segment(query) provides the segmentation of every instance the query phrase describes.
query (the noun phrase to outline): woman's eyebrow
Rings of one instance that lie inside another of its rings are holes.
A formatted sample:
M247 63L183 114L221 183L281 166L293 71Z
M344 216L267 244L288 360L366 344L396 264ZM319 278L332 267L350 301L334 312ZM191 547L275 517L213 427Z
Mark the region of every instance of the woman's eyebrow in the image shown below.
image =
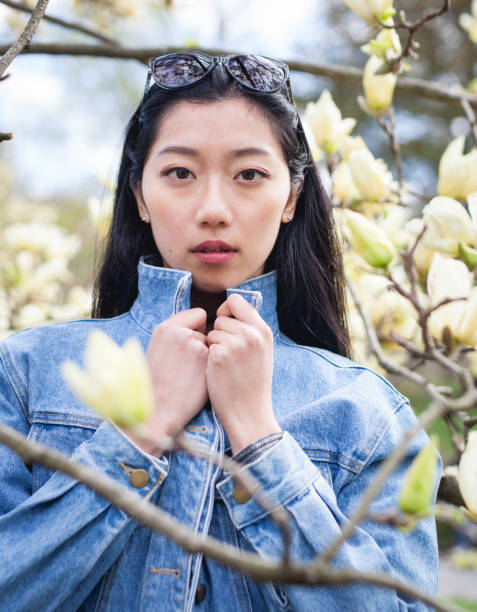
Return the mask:
M158 151L156 157L168 153L175 153L197 157L201 154L198 150L188 147L176 145L169 145ZM260 147L247 147L232 151L228 156L235 158L243 157L249 155L264 155L269 157L271 155L269 151Z

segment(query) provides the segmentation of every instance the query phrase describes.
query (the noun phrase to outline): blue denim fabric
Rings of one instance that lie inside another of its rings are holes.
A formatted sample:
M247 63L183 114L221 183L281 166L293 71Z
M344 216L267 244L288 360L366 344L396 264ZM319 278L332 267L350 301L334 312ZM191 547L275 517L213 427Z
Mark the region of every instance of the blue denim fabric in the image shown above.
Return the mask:
M26 466L12 451L0 445L0 609L5 612L40 610L86 611L215 610L241 611L284 610L369 611L426 610L424 604L397 594L392 590L365 585L314 588L260 583L197 554L189 554L162 535L150 531L71 478L38 465ZM130 312L110 319L76 321L28 329L0 342L0 420L33 439L64 453L134 490L200 533L208 533L243 550L278 559L283 552L282 539L276 525L254 499L235 501L231 476L204 459L193 458L182 452L165 454L160 460L147 455L116 427L98 417L78 401L61 379L60 365L66 358L81 363L87 336L92 329L101 329L122 345L129 336L138 338L146 350L154 326L190 305L191 274L186 271L161 268L145 260L139 263L139 294ZM297 345L279 330L276 312L276 274L272 271L226 291L243 295L257 310L274 332L273 408L284 434L257 456L252 453L248 466L270 500L289 511L292 559L306 562L325 549L339 534L366 488L371 484L383 460L416 420L407 400L379 375L329 351ZM408 534L370 521L361 524L335 557L334 565L368 571L383 571L411 582L429 593L437 592L438 560L434 519L427 518ZM214 451L230 453L230 444L212 408L205 407L186 427L187 436ZM423 431L409 445L406 460L387 481L371 505L370 512L380 512L396 506L402 480L412 458L429 439ZM138 467L148 472L148 484L135 490L128 477Z

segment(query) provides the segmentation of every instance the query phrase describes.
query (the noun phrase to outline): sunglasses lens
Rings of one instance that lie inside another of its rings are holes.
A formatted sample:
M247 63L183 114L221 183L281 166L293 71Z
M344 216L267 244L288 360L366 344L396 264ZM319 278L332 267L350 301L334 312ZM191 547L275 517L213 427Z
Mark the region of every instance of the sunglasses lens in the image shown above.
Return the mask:
M211 67L213 59L201 55L181 53L177 53L169 56L159 57L153 64L152 69L153 77L157 83L165 87L174 88L189 85L201 79Z
M232 56L228 61L228 68L235 79L241 84L252 89L265 92L272 92L277 90L284 85L286 78L285 70L278 64L264 57L249 55Z

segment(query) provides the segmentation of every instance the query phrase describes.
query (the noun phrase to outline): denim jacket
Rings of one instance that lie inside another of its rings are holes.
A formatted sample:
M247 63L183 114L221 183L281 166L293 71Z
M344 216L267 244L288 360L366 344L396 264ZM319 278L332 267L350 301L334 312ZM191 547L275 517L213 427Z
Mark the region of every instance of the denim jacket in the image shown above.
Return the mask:
M325 611L364 610L380 611L429 609L422 603L391 590L364 584L333 587L308 587L261 583L197 554L189 554L162 534L152 532L72 478L37 465L28 466L14 453L0 444L0 610L5 611L160 611L221 610L236 612L271 610ZM281 532L256 500L237 496L233 479L206 459L194 458L182 452L164 454L160 459L146 454L110 422L99 419L74 396L61 378L60 363L69 358L81 364L86 340L91 329L101 329L122 345L129 336L138 338L146 350L153 328L175 313L190 307L191 272L159 267L142 260L138 266L138 296L129 312L110 319L90 319L37 327L14 334L0 343L0 419L21 433L111 477L173 515L197 533L209 534L241 549L278 560L283 552ZM292 559L304 563L323 551L337 537L384 460L416 420L407 400L377 373L329 351L298 345L280 331L276 311L276 273L272 271L227 290L227 295L239 293L252 304L274 332L273 410L284 433L256 453L248 453L248 467L269 499L288 510ZM336 555L332 565L369 572L386 572L434 594L437 586L438 564L435 522L430 518L419 521L417 528L407 533L372 521L362 522ZM230 453L230 444L209 402L186 427L186 435L217 453ZM405 461L387 481L369 508L375 514L396 507L403 477L413 457L429 439L423 431L410 443ZM137 470L145 470L147 478L136 478Z

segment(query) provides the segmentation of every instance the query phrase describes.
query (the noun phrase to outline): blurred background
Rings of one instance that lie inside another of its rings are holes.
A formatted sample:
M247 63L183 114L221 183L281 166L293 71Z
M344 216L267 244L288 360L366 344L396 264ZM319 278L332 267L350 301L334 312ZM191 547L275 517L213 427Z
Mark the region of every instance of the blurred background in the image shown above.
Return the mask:
M148 68L139 61L82 56L26 54L18 56L7 70L9 78L0 84L0 132L13 132L13 139L0 143L0 246L2 289L0 285L0 329L5 333L45 321L89 316L91 283L108 217L125 125L141 99ZM46 14L84 24L128 47L200 46L232 52L251 52L286 60L298 60L363 67L368 57L359 48L368 41L376 30L350 11L341 0L200 0L185 0L128 2L124 0L51 0ZM396 91L394 99L397 136L402 146L404 178L420 193L436 194L438 162L450 139L463 134L470 140L470 125L459 106L451 106ZM419 30L419 59L411 61L410 76L464 88L477 76L477 47L459 25L459 14L470 11L470 0L454 0L452 10ZM361 84L292 72L291 83L296 103L303 112L307 102L316 100L327 87L344 116L357 118L358 123L352 135L361 135L374 156L383 158L395 174L389 141L374 119L361 110L356 99L362 92ZM89 36L43 21L33 42L102 44ZM28 14L0 5L0 44L7 44L16 39L28 20ZM395 3L411 21L421 16L424 10L441 2L401 0ZM391 380L402 392L410 396L417 413L428 405L428 397L398 380ZM453 451L444 423L438 423L430 430L439 432L445 463L452 463ZM441 537L443 547L453 544L453 534L443 528ZM18 278L30 274L28 287Z

